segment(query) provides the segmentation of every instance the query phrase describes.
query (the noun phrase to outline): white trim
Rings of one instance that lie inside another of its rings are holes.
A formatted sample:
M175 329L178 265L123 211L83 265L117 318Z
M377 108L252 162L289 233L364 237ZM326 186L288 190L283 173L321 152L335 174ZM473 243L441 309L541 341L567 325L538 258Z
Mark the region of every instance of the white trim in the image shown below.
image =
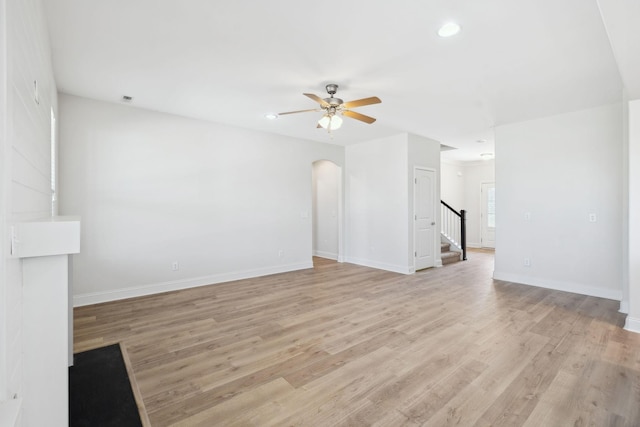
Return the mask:
M472 242L467 242L467 248L474 248L479 249L483 248L481 244L480 243Z
M407 266L402 266L396 265L375 261L359 258L350 257L346 257L345 262L359 265L372 268L404 274L412 274L415 272L415 268Z
M499 280L538 287L579 294L603 298L620 301L622 298L622 294L621 290L615 290L583 285L578 283L550 280L517 275L518 274L500 272L494 270L493 277L495 280Z
M135 286L103 292L80 294L73 296L73 306L77 307L94 304L149 295L178 290L210 285L232 281L252 278L269 275L305 269L313 268L313 262L307 262L263 268L259 269L219 274L189 279L170 281L153 284Z
M313 256L329 259L334 260L338 260L338 254L324 251L320 251L314 250L313 252Z
M627 316L624 328L626 330L637 333L640 333L640 319Z

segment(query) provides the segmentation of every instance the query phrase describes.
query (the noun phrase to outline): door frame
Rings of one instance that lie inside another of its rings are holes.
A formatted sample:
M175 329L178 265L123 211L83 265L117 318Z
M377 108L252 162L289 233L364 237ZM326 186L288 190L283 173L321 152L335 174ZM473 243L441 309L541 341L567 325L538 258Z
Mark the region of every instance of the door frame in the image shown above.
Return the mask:
M313 191L314 169L316 162L325 161L332 163L336 168L336 179L338 183L337 188L337 262L343 263L345 258L344 253L344 239L343 235L344 231L344 195L344 189L343 166L342 166L333 160L325 158L320 158L311 162L312 190L311 198L314 197ZM312 260L314 255L313 235L315 224L315 217L313 211L313 200L311 200L311 230L311 254Z
M415 256L417 248L416 241L416 189L417 171L421 170L433 172L434 178L434 187L433 216L435 224L434 228L433 251L434 263L433 267L442 267L442 261L438 243L440 234L440 219L439 214L440 210L437 208L438 196L438 172L435 168L423 166L414 166L413 169L412 185L413 199L412 197L411 228L412 232L411 237L413 244L411 254L412 264L412 272L416 272L416 256Z
M480 248L488 248L495 249L495 226L494 229L494 242L493 246L485 246L485 215L487 208L485 201L485 186L492 185L495 190L495 181L484 181L480 183L481 190L480 197Z

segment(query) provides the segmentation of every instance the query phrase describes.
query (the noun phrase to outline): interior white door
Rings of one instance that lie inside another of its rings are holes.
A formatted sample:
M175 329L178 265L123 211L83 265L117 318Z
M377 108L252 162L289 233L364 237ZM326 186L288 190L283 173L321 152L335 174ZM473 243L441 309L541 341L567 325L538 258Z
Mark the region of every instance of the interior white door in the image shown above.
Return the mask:
M435 266L436 229L435 206L436 202L435 197L436 193L435 170L422 169L416 168L414 172L414 222L415 270L418 270Z
M481 188L482 206L481 221L482 225L481 230L481 247L495 248L495 221L496 217L495 206L495 183L483 183Z

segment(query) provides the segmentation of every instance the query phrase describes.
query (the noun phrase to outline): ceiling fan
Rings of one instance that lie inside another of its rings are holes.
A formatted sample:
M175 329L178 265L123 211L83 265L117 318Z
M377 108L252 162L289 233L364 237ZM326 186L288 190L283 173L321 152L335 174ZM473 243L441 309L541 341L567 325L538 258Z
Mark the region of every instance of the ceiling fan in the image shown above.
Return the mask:
M342 115L351 118L370 124L376 121L375 118L361 114L351 110L353 108L374 104L381 103L381 100L377 97L370 97L352 101L346 102L339 98L334 97L338 88L338 84L327 84L326 87L327 92L330 96L324 99L314 94L304 93L304 95L320 104L320 108L279 113L278 115L283 115L314 111L324 111L323 115L318 122L317 128L325 128L329 132L339 128L342 124Z

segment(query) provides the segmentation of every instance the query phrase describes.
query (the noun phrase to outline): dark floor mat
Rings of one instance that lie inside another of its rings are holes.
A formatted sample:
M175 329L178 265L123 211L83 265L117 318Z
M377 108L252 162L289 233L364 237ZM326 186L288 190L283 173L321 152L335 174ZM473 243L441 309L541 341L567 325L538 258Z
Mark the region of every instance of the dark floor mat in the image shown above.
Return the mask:
M74 354L74 366L69 368L69 426L74 427L107 427L111 426L126 427L141 427L142 425L133 393L119 345L116 344L76 354Z

